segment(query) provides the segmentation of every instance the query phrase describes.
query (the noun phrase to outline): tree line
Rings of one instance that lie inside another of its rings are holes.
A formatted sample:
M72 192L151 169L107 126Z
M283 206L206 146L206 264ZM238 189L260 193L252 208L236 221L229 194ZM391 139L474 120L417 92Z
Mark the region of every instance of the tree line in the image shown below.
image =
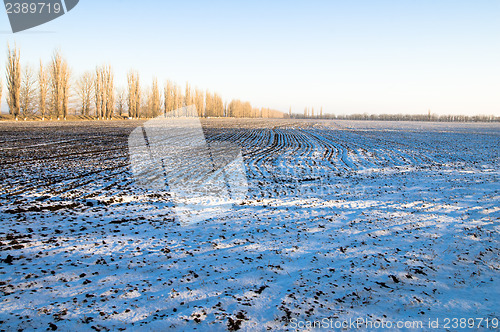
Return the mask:
M420 114L358 114L342 115L324 114L322 106L318 111L307 106L302 114L293 113L290 107L288 114L270 108L255 108L248 102L235 99L227 102L217 93L194 88L187 82L184 89L172 81L166 81L162 88L155 77L149 86L143 86L138 72L133 70L128 72L125 88L116 87L114 80L114 72L110 65L97 66L94 70L87 71L77 77L73 76L68 64L59 51L55 51L51 59L46 63L40 62L36 71L31 65L21 65L20 49L7 45L6 82L6 98L9 112L16 120L32 118L66 120L69 114L87 118L104 120L117 117L140 118L152 118L162 114L172 113L184 106L195 105L200 117L286 118L307 119L333 119L399 121L493 122L500 122L500 117L483 115L468 116L464 115L450 115ZM2 98L3 86L0 76L0 102Z
M20 65L20 51L17 47L11 48L8 44L7 49L6 80L8 112L17 120L32 118L66 120L69 114L83 117L104 120L116 117L141 118L151 118L172 112L186 106L195 105L200 117L245 117L284 118L285 113L267 108L253 108L250 103L235 99L227 103L218 93L202 90L197 88L193 89L187 82L184 90L172 81L167 81L162 88L155 77L152 81L151 85L144 87L136 70L128 71L125 89L115 87L114 74L111 65L97 66L94 70L85 72L77 78L73 76L67 61L62 56L60 51L55 51L50 61L46 64L40 61L37 72L29 65ZM0 101L2 97L3 85L0 77Z
M307 107L302 114L296 114L289 112L289 117L297 119L319 119L342 120L355 120L378 121L416 121L439 122L500 122L500 117L491 115L438 115L429 113L427 114L366 114L368 113L360 114L349 114L345 115L323 114L321 107L320 113L315 115L313 107L310 111Z
M21 71L20 56L20 52L17 48L12 49L8 46L6 73L7 94L6 98L9 109L9 113L13 115L16 120L20 117L26 118L30 117L37 111L44 120L46 116L66 119L69 110L70 82L70 71L67 63L62 57L59 52L55 53L47 67L41 62L36 76L31 66L26 66ZM2 95L3 85L0 79L0 100Z

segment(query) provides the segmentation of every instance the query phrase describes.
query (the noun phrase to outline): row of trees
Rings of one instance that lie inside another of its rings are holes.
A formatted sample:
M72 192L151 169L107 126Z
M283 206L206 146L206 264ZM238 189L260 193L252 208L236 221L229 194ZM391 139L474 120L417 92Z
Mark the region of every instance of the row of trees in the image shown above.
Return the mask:
M22 72L21 70L19 49L12 49L8 46L6 73L7 93L7 102L10 114L14 116L16 120L21 116L26 118L34 114L36 108L43 120L46 117L47 109L51 109L51 114L58 118L62 117L66 119L69 109L68 104L70 92L70 72L67 63L58 52L55 53L48 67L44 67L43 63L40 64L38 76L36 77L32 68L27 65ZM2 85L0 80L0 100L2 93Z
M322 115L320 111L320 116L313 116L314 113L307 115L309 116L290 113L290 118L304 119L305 118L327 119L340 120L358 120L381 121L421 121L444 122L500 122L500 118L492 115L476 115L472 116L462 115L448 115L424 114L366 114L368 113L360 114L337 115L331 114Z
M315 113L314 107L310 107L312 108L310 109L306 107L304 110L304 114L302 118L323 118L323 109L321 106L319 113L320 114ZM293 117L292 113L291 112L291 107L289 111L289 116L292 117ZM296 118L300 116L295 116Z
M50 61L46 64L40 61L37 73L30 65L21 66L19 49L7 45L6 80L6 98L10 114L16 119L38 117L42 119L66 119L72 109L72 114L99 119L110 119L116 116L123 116L131 118L149 118L175 111L184 106L195 105L200 117L295 118L408 121L499 122L500 117L479 115L475 116L455 115L445 115L439 116L430 113L417 115L399 114L365 114L339 115L323 114L323 107L316 113L314 108L305 108L303 114L293 114L291 108L287 115L279 111L266 108L253 108L251 104L237 99L225 103L219 94L192 88L188 82L184 89L168 80L162 89L155 77L150 86L142 88L139 73L135 71L128 72L126 89L115 88L112 66L98 66L95 70L85 72L74 80L67 62L61 55L59 51L55 52ZM3 85L0 77L0 102L3 94Z
M181 87L170 81L166 82L165 86L161 88L156 77L149 87L143 88L141 84L139 73L135 71L128 72L126 89L116 89L114 82L114 74L110 65L100 66L93 71L87 71L73 81L68 64L59 51L55 52L50 62L46 66L41 60L37 74L29 65L21 67L19 49L8 46L8 56L6 70L7 100L10 113L16 120L21 117L25 119L36 116L42 119L66 119L72 107L73 114L100 119L111 119L116 116L125 116L131 118L151 118L174 111L184 106L196 105L199 117L284 117L283 113L275 110L265 109L254 109L249 102L234 100L229 103L225 102L219 94L192 88L188 82L183 92ZM2 83L0 79L0 101L2 96Z

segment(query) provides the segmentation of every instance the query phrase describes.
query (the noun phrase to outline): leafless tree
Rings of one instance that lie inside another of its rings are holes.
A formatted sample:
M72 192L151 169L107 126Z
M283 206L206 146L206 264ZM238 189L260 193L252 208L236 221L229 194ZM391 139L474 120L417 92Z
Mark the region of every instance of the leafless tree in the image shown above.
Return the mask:
M62 57L59 51L56 51L53 56L50 66L50 92L52 109L52 113L59 121L61 114L65 120L68 113L68 102L70 90L70 72L66 61Z
M47 105L48 83L48 75L47 71L43 66L43 64L41 60L38 75L39 98L38 102L38 106L41 117L42 117L42 121L45 120L46 111Z
M140 109L141 102L140 98L141 94L140 88L139 75L136 71L130 71L127 77L128 85L128 93L127 100L129 116L131 118L138 118Z
M164 113L165 115L170 112L173 111L174 107L174 87L171 81L167 81L166 85L164 88Z
M115 100L114 77L114 73L109 65L104 68L104 75L105 97L105 115L106 119L112 119L114 113L115 107Z
M213 108L214 116L218 117L222 117L224 112L224 104L222 98L216 93L214 93L213 98Z
M55 51L47 68L41 61L38 74L29 69L21 73L19 49L8 47L7 74L7 83L9 111L17 120L21 113L26 117L38 109L43 121L46 116L67 119L72 91L78 96L79 106L74 109L86 117L92 113L92 104L95 103L95 114L98 119L111 119L116 111L121 115L127 103L130 118L138 118L142 116L155 117L159 115L162 109L166 113L190 105L195 105L198 111L198 116L222 117L226 116L255 117L264 113L268 116L276 114L274 110L252 108L250 103L239 102L239 104L224 102L220 95L195 89L187 81L184 91L180 86L168 81L163 91L164 101L155 77L151 87L141 91L139 76L138 72L130 71L127 77L128 88L126 92L122 90L116 93L114 85L114 76L110 66L97 67L95 73L85 72L76 82L75 89L71 91L71 73L68 64L59 51ZM36 89L37 95L35 102L31 97ZM2 95L2 87L0 81L0 100Z
M65 120L67 119L68 111L68 103L70 95L70 77L71 75L69 67L66 61L63 60L62 65L61 79L62 99L62 106L61 104L63 119Z
M207 117L211 117L215 116L214 108L213 95L207 89L205 96L205 116Z
M158 79L154 78L152 84L150 98L150 105L152 116L153 118L158 116L160 114L161 102L161 98L157 80Z
M116 109L117 115L121 117L124 111L126 103L126 96L125 91L121 88L117 90L116 97Z
M77 94L78 95L81 107L80 112L81 110L81 115L86 116L90 115L91 108L92 94L94 90L94 81L93 76L91 72L87 71L79 78L76 84Z
M193 98L192 95L191 87L187 81L186 83L185 96L184 101L184 105L187 106L194 104Z
M101 68L97 67L96 70L94 78L94 92L95 112L95 116L96 116L98 120L104 117L104 111L103 113L104 105L104 99L103 74Z
M138 118L140 117L141 96L142 95L140 87L140 83L138 74L137 73L135 84L136 99L135 100L136 105L135 106L136 113L135 117Z
M177 105L176 109L183 107L183 103L184 97L182 93L182 90L180 86L177 86L177 100L176 105Z
M228 115L232 117L251 117L253 112L251 111L253 110L250 103L248 102L242 102L241 100L235 99L236 100L232 100L228 107L229 108Z
M9 108L9 111L17 121L20 113L20 101L21 79L20 52L18 48L11 49L9 45L8 46L7 71L6 76L8 93L7 100Z
M29 117L30 117L34 114L36 99L36 82L34 73L31 67L25 66L23 73L20 94L20 112L25 121Z
M259 109L257 108L253 108L252 111L252 117L256 118L261 116L261 113Z
M183 101L182 103L183 98L181 90L182 89L178 86L174 86L174 92L173 96L174 102L174 110L176 111L180 108L182 107ZM176 113L175 116L177 116L180 114Z
M204 95L202 90L196 89L195 92L195 104L199 118L204 116Z
M96 73L94 79L94 91L96 110L96 115L98 119L111 119L113 115L115 106L114 85L114 75L112 71L111 66L107 65L107 66L96 67Z

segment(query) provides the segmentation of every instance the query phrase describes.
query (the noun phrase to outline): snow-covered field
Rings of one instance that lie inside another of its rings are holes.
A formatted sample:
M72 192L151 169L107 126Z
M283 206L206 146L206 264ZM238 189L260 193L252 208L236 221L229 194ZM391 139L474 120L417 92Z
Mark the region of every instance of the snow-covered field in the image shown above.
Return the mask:
M338 330L342 323L347 330L373 330L369 324L384 324L392 330L430 330L429 321L439 323L439 329L460 330L461 326L478 330L497 327L500 314L500 201L499 170L500 124L463 124L287 120L211 119L203 121L206 137L210 142L229 141L241 146L249 184L248 197L225 215L196 223L182 224L176 219L168 193L143 191L134 186L128 161L127 135L142 122L134 121L55 123L0 123L0 330L79 330L226 331L299 330L316 322L316 330ZM365 325L346 324L355 319L365 319Z

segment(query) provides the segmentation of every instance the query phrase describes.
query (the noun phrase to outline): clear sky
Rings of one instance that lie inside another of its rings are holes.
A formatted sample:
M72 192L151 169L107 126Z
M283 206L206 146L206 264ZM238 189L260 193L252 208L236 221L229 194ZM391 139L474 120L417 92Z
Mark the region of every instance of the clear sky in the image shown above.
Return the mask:
M237 98L250 101L254 106L262 106L301 113L305 107L323 108L325 113L427 113L428 109L437 114L477 114L500 115L500 0L421 0L277 1L233 1L80 0L80 4L63 17L26 32L12 34L5 10L0 12L0 70L4 73L7 41L21 48L22 62L37 66L40 58L47 62L56 48L60 49L72 68L75 76L100 64L110 63L114 68L117 85L125 86L126 72L133 67L140 72L143 86L149 84L155 75L162 82L169 79L183 85L188 80L193 86L217 92L226 100Z

